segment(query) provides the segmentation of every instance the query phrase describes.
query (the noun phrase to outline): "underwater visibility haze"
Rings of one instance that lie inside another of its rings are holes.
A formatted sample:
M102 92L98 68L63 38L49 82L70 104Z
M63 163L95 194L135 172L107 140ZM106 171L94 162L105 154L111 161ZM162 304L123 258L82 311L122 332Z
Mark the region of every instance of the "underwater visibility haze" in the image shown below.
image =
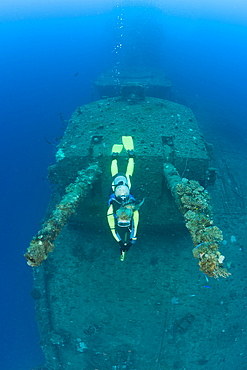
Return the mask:
M246 370L246 254L247 134L246 75L247 5L240 0L233 4L229 1L189 1L95 1L47 2L12 0L0 6L1 143L2 175L1 342L1 370L40 370L44 369L99 370L237 369Z

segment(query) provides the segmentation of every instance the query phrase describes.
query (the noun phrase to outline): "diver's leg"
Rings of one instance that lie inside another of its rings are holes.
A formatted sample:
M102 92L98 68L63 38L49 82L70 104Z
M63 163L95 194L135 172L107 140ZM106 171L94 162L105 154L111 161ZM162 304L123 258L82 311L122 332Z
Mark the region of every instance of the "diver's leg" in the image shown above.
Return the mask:
M131 188L131 182L130 178L133 174L134 170L134 157L133 159L132 157L128 159L128 162L126 172L126 177L128 181L129 189Z
M113 159L111 163L111 174L113 178L118 172L118 166L117 159Z
M134 155L135 157L134 150L134 145L132 136L122 136L122 140L124 147L128 153L129 157L126 172L126 177L128 181L129 188L131 188L131 183L130 178L133 174L134 170Z
M118 172L118 165L117 160L118 154L122 151L123 147L123 145L121 144L114 144L112 148L112 155L111 170L111 174L113 178Z

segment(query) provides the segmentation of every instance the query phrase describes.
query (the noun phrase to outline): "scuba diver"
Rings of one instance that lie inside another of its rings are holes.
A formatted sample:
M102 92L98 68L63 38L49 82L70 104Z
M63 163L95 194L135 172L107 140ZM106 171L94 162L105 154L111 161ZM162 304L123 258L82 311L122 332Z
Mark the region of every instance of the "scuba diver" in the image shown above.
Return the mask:
M123 136L122 139L123 144L114 144L112 148L112 160L111 164L112 186L113 194L111 194L108 204L109 206L107 214L108 223L113 236L118 243L120 248L120 260L124 262L127 250L134 244L137 239L136 235L139 219L139 207L143 204L144 200L138 205L137 205L134 197L130 194L131 182L131 176L133 175L134 167L134 156L135 156L132 136ZM118 172L118 167L117 156L122 152L123 146L127 152L129 157L126 172L127 173L123 174Z

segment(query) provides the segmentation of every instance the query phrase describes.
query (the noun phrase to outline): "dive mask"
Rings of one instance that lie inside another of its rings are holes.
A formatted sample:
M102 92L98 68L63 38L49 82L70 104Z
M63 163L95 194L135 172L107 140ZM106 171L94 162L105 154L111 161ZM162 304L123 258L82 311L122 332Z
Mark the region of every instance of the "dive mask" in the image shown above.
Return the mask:
M129 227L130 225L130 221L126 220L118 220L118 226L121 227Z

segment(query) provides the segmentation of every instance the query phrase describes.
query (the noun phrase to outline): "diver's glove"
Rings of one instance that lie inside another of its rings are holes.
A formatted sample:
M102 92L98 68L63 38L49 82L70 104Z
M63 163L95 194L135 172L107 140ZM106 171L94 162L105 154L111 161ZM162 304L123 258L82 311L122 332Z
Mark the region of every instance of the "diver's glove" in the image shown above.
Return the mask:
M126 244L124 248L126 249L123 249L127 252L133 244L131 241L130 242Z
M122 240L118 242L120 249L120 253L128 251L128 250L131 246L132 244L131 242L127 243L124 243Z
M128 251L133 244L135 244L135 243L137 239L135 236L134 238L130 239L130 240L127 244L126 243L124 247L125 249L123 250Z

